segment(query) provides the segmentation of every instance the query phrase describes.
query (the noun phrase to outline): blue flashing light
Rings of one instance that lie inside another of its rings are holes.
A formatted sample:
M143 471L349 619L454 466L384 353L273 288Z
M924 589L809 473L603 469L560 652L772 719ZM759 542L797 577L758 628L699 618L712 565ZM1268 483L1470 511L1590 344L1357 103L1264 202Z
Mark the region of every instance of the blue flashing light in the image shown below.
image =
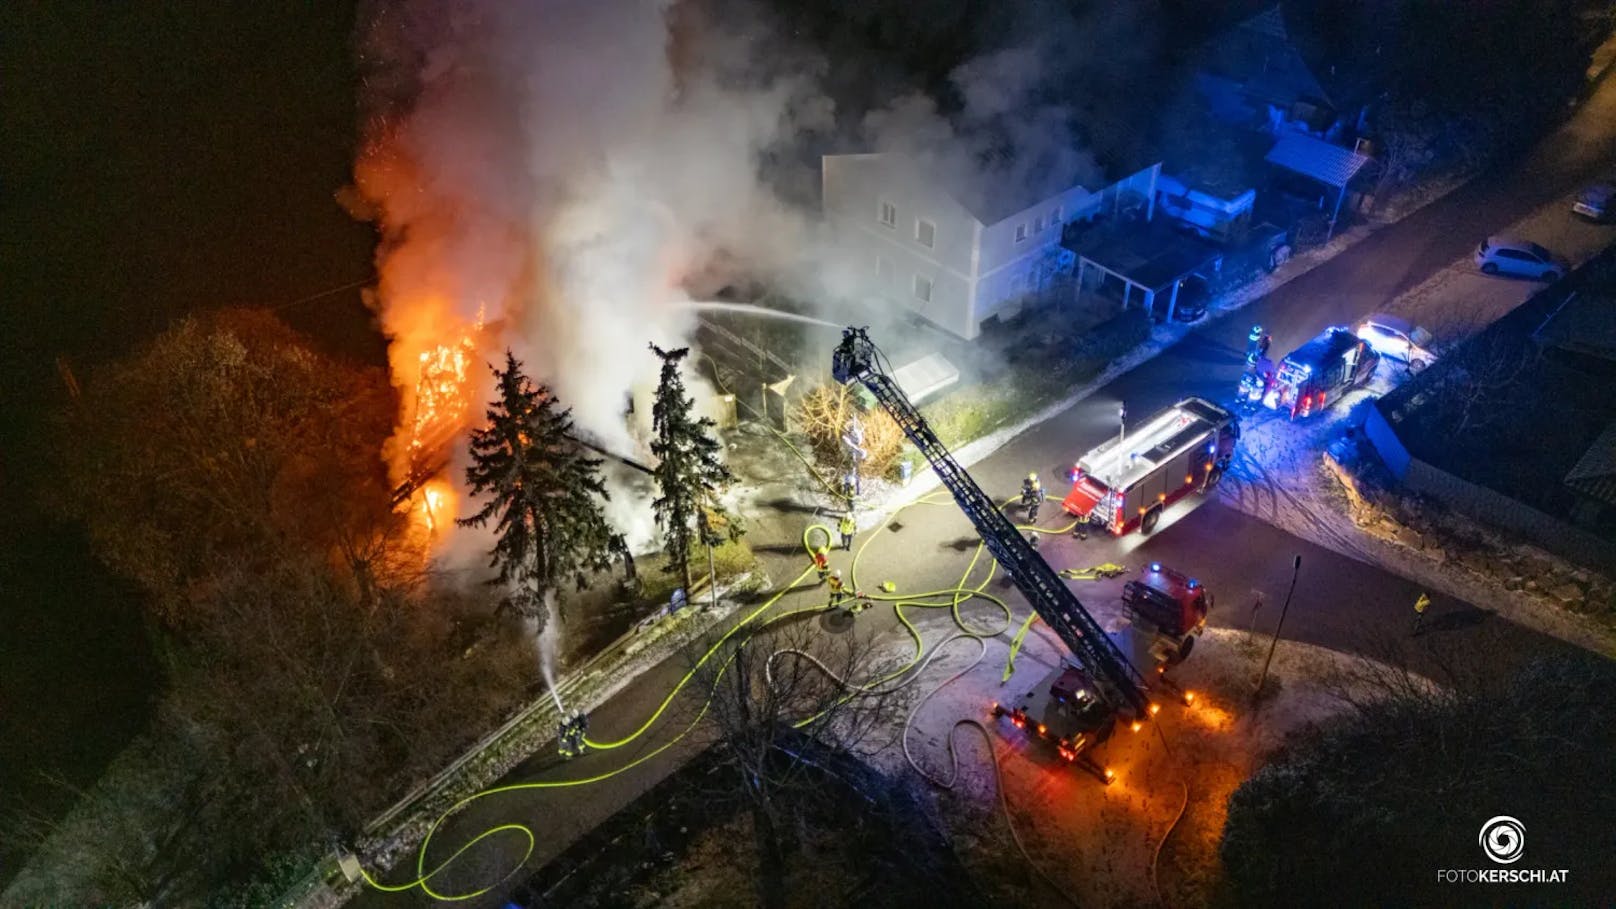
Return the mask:
M1149 569L1153 572L1160 572L1161 566L1159 562L1152 562Z
M1198 587L1199 583L1197 579L1192 578L1188 582L1188 586L1190 589L1194 589Z
M1209 454L1216 453L1216 441L1212 441L1214 442L1209 443L1207 450Z

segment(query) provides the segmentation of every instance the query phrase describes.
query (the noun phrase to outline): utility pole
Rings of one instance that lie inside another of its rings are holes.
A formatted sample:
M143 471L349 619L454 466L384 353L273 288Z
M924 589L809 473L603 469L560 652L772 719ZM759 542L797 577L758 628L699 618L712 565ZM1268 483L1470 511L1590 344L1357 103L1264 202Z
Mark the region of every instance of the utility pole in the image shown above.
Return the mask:
M1288 609L1298 579L1301 562L1301 558L1299 554L1294 558L1293 569L1293 579L1284 602L1265 663L1253 696L1254 703L1260 694L1266 679Z

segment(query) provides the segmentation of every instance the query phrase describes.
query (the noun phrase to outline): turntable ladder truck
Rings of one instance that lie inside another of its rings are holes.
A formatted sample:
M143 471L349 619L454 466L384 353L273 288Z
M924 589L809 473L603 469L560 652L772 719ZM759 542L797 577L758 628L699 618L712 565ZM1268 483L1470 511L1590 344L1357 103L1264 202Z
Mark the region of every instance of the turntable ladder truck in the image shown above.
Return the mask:
M1102 691L1108 712L1128 714L1138 723L1157 711L1147 695L1145 680L1057 574L945 448L881 363L884 359L863 328L848 327L833 355L833 377L840 383L861 382L897 422L911 442L917 447L975 528L983 542L1036 613L1054 631Z

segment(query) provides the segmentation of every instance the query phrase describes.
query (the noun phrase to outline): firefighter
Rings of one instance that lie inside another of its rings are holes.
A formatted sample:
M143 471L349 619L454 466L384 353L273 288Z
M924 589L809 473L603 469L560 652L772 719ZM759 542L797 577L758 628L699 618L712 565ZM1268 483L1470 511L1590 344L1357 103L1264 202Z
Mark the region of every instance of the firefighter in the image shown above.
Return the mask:
M813 550L812 556L813 562L818 574L818 581L824 584L830 572L828 564L828 554L825 546L821 546Z
M1254 365L1260 356L1259 347L1265 334L1261 324L1253 325L1248 335L1246 349L1246 358L1248 363Z
M829 575L828 584L829 600L828 605L830 609L836 609L841 605L846 596L844 584L840 570L836 570Z
M851 551L857 527L853 512L849 510L842 515L838 524L838 530L841 537L842 548L846 551Z
M588 719L586 714L579 712L562 722L558 735L558 750L563 757L571 758L581 755L585 749L585 737L587 733Z
M1037 523L1038 513L1044 497L1040 481L1036 472L1028 473L1027 478L1023 481L1021 495L1021 503L1026 510L1026 520L1028 524Z
M1259 340L1257 350L1259 360L1265 358L1271 345L1272 339L1271 334L1264 332Z
M1413 635L1417 636L1424 633L1425 627L1425 614L1431 602L1427 594L1422 592L1414 603L1415 616L1413 626Z

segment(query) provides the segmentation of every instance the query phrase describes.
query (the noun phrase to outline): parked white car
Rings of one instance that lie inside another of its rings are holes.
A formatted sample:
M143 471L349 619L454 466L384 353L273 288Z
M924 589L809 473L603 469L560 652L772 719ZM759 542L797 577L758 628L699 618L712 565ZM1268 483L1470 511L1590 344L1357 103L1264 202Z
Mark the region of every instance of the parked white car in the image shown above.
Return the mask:
M1475 254L1476 263L1482 272L1489 275L1509 275L1548 281L1555 281L1569 270L1565 262L1543 247L1533 242L1510 237L1494 236L1483 242Z
M1369 316L1357 325L1354 333L1377 353L1390 360L1406 363L1410 371L1416 372L1424 369L1436 360L1437 356L1432 347L1432 336L1427 330L1396 316L1378 313Z

